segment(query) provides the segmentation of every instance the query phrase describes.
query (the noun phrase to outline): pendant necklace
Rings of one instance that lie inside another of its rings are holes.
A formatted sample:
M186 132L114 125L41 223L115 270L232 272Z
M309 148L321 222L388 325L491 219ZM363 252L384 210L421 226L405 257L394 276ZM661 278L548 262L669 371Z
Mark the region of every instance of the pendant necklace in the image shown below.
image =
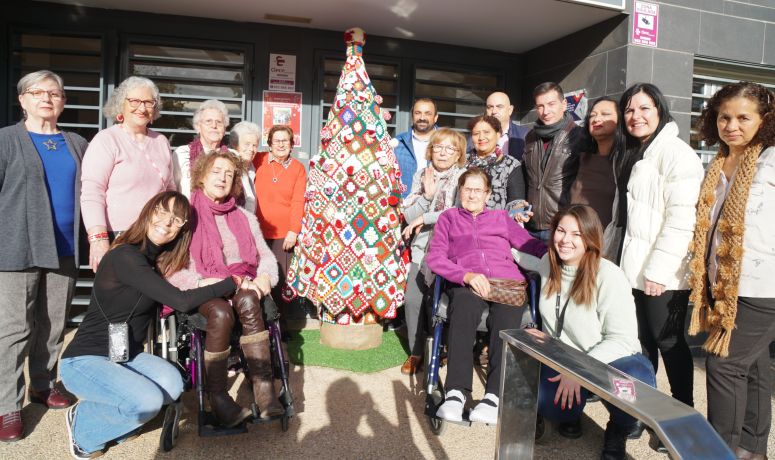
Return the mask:
M285 171L285 167L281 164L280 163L281 170L278 176L275 171L274 164L270 161L269 165L271 169L272 173L272 181L273 183L277 183L282 175ZM273 157L278 164L279 162L280 161Z

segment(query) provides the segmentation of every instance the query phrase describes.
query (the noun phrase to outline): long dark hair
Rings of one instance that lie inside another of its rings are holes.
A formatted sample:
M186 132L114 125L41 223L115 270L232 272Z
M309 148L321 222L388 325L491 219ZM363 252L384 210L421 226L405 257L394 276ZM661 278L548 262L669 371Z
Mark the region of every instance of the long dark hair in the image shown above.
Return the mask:
M191 207L187 198L183 195L174 191L166 191L158 194L153 197L145 204L138 217L125 232L118 236L112 245L111 249L126 244L132 244L140 246L141 251L145 250L149 242L147 231L152 222L156 207L159 206L171 212L185 222L175 239L165 245L164 249L157 259L156 264L159 273L165 276L185 268L189 261L189 248L192 234L191 229Z
M599 268L603 243L603 231L601 222L595 210L588 205L576 204L559 211L553 217L550 227L550 239L548 247L548 255L550 266L548 281L545 287L545 295L549 296L560 292L563 262L559 257L553 241L554 235L561 219L566 216L571 216L577 221L583 242L585 246L585 253L579 263L575 278L571 287L569 294L577 305L585 305L590 306L596 294L596 279Z
M624 182L625 188L630 175L631 170L635 163L643 158L643 154L667 123L673 121L666 99L658 87L650 83L636 83L628 88L623 94L619 102L619 112L621 113L622 121L619 126L624 144L623 149L619 151L614 160L616 175L619 180ZM624 114L634 95L642 92L648 96L654 103L659 119L657 128L647 141L643 142L639 139L630 135L624 122Z
M756 103L759 114L762 118L762 123L756 135L751 141L752 146L760 143L765 147L775 145L775 96L772 91L759 84L743 81L725 85L710 98L696 125L700 137L709 147L720 143L720 148L723 154L728 153L728 146L720 139L717 124L717 119L720 107L725 101L738 97L744 97Z
M585 152L594 153L599 152L597 142L590 134L589 129L591 117L591 113L596 105L602 102L611 102L615 107L617 119L617 127L614 132L612 145L609 154L612 158L616 157L617 152L619 152L623 149L624 141L623 133L619 128L623 123L623 118L621 110L619 108L619 101L609 96L604 96L595 100L589 105L589 109L584 119L583 125L584 129L584 135L582 143Z

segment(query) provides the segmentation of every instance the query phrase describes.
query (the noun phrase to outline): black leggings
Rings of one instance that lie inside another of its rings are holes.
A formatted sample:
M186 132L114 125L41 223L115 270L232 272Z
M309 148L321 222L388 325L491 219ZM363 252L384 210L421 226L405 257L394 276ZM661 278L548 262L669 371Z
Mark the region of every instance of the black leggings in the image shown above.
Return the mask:
M635 301L639 332L639 337L644 355L650 360L656 373L658 366L658 351L661 353L673 398L693 407L693 362L690 350L685 337L685 322L690 291L686 290L668 290L659 296L648 296L641 290L633 289L633 294Z

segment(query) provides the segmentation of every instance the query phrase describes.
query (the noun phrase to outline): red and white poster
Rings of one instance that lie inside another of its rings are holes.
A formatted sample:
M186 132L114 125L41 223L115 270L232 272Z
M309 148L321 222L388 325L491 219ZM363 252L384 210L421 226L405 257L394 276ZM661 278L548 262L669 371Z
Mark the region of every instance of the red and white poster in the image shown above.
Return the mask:
M659 5L657 4L639 1L634 1L634 10L633 27L631 41L634 44L652 47L657 47L658 35L658 19Z
M266 136L273 125L288 125L293 129L294 135L294 145L298 146L301 145L302 92L285 92L263 91L262 118L262 144L264 147L268 146Z

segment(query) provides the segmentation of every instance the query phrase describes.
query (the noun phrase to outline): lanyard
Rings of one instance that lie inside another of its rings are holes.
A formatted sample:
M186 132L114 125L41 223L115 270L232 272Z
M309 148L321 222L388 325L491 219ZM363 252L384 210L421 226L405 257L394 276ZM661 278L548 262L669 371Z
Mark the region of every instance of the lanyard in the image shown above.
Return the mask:
M559 292L556 296L556 303L555 307L556 319L556 323L555 327L556 331L555 338L559 338L561 334L564 325L564 321L565 315L570 298L570 296L567 298L562 308L562 312L560 309L560 295Z

